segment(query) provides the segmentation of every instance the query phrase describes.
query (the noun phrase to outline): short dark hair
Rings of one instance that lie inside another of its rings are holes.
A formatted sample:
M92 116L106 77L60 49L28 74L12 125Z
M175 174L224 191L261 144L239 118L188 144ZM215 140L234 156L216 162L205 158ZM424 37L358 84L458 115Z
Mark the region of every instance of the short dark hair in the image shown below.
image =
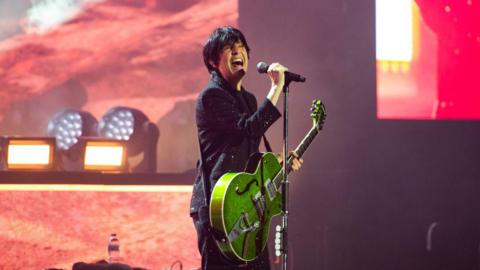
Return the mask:
M234 27L228 26L224 26L218 28L214 30L208 39L203 48L203 54L204 62L210 74L216 68L209 62L213 62L217 66L220 58L220 54L225 46L231 46L240 41L245 47L247 52L247 56L249 56L250 49L244 36L242 32Z

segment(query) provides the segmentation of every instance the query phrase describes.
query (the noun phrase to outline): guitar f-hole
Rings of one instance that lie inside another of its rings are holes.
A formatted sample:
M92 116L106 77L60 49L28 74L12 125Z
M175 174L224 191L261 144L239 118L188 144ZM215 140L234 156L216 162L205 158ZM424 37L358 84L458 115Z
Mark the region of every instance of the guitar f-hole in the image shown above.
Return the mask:
M235 191L237 195L242 195L247 192L250 188L250 187L254 182L258 187L258 183L257 179L252 179L246 186L244 190L242 191L240 191L238 186L236 187Z

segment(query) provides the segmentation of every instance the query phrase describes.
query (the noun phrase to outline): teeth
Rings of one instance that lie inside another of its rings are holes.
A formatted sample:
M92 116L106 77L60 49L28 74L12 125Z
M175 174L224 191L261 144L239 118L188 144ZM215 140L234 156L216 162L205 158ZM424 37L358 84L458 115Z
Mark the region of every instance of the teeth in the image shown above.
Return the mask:
M243 65L243 61L240 59L236 59L238 60L235 60L231 63L238 65L236 64L240 65Z

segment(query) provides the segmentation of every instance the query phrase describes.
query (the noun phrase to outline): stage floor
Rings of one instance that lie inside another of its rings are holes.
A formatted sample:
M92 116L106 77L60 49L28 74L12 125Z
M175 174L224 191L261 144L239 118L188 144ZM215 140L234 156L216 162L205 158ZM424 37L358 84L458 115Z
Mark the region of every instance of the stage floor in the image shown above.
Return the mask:
M143 185L61 184L13 184L0 184L0 248L2 252L0 259L0 269L36 269L55 268L70 269L75 261L93 262L107 258L107 244L110 233L116 232L120 239L123 262L135 267L141 267L149 269L160 269L169 268L174 261L179 260L183 263L184 269L191 269L200 266L200 258L197 248L195 231L189 215L189 205L191 193L191 185Z

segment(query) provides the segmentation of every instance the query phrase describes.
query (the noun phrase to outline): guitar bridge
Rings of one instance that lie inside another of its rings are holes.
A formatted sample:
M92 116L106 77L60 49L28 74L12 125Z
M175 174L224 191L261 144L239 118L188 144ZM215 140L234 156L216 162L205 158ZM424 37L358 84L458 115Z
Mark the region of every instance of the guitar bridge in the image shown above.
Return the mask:
M265 198L260 191L252 198L252 201L255 207L259 219L262 219L263 216L265 211L266 201L265 203Z

